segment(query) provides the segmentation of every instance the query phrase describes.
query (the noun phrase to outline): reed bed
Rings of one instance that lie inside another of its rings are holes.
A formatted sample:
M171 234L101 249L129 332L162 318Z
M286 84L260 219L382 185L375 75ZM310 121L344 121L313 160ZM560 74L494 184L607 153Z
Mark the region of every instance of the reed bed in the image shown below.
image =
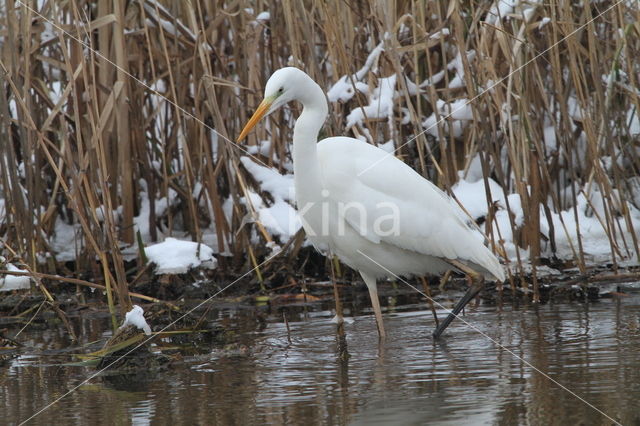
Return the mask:
M274 243L286 247L286 267L292 274L300 269L301 232L284 241L260 223L249 193L259 193L267 206L273 201L240 161L248 147L269 139L268 148L250 157L285 174L290 160L293 115L281 112L240 146L232 142L261 98L263 85L274 70L289 65L301 67L324 88L329 89L341 78L375 89L385 77L396 75L392 109L386 118L367 116L347 127L349 114L371 102L366 92L354 90L351 98L332 102L324 135L358 135L377 145L392 140L398 156L448 192L461 176L479 171L499 184L507 205L489 207L481 220L498 253L511 250L510 272L518 277L542 264L557 264L557 235L575 231L578 237L570 241L571 256L560 261L585 273L590 263L578 228L585 197L588 215L596 217L607 231L611 266L637 261L640 252L634 226L640 199L640 135L634 131L639 109L640 12L636 1L520 3L514 8L499 8L490 2L356 1L148 1L8 1L2 11L0 66L0 200L0 254L39 273L75 275L105 283L110 304L129 306L128 284L144 263L142 246L169 234L207 243L220 253L218 272L230 276L260 264L270 253ZM508 213L509 229L495 233L496 210L514 212L511 194L518 194L524 216ZM468 102L468 115L460 119L450 105L457 101ZM378 45L383 49L362 74L354 78ZM261 277L283 263L272 262L257 269ZM560 216L563 229L553 228L552 214L570 212ZM512 235L513 247L504 247L504 231ZM524 278L511 284L528 285Z

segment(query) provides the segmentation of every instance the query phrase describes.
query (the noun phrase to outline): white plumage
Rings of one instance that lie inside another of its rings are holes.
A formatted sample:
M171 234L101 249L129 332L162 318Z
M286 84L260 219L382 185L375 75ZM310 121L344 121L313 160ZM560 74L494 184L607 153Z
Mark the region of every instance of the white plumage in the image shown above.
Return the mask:
M297 207L309 239L318 249L337 255L341 261L360 272L369 290L380 334L385 336L377 293L376 280L384 277L439 274L451 269L461 270L474 278L475 283L449 316L433 334L436 338L464 306L482 287L481 275L490 279L504 280L504 271L497 258L483 243L484 237L472 226L468 225L461 211L451 198L400 160L385 151L357 139L345 137L331 137L317 143L317 137L328 111L324 92L308 75L296 68L283 68L273 74L265 86L265 98L243 130L238 140L242 140L260 119L291 100L302 102L303 110L295 124L293 142L294 177Z

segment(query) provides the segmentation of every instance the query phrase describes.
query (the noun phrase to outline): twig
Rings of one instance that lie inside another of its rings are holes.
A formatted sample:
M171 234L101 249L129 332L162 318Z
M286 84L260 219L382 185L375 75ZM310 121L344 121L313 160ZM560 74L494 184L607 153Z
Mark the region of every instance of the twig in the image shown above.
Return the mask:
M47 279L56 281L84 286L106 291L106 287L102 285L89 282L84 280L43 273L18 271L0 270L0 275L6 275L25 276L36 277L42 279ZM170 302L162 300L141 294L128 291L129 296L151 302L164 304L174 310L181 310L178 306Z

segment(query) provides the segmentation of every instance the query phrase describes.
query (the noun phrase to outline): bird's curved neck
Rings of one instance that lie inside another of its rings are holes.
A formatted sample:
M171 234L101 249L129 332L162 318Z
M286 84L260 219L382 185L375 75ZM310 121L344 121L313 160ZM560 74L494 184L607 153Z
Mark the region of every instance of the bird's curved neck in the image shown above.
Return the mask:
M304 93L299 99L303 106L303 110L296 122L293 135L293 153L294 179L296 190L296 199L300 201L307 196L321 192L320 170L316 145L319 132L327 116L328 108L324 92L316 83L309 79L309 85L303 89Z

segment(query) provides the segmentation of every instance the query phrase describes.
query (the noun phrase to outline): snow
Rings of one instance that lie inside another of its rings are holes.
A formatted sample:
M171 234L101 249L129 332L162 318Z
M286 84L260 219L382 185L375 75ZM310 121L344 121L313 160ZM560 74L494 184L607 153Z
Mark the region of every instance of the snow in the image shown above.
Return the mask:
M195 242L180 240L171 237L167 237L164 242L145 247L145 253L148 259L156 265L155 274L179 274L186 273L190 268L203 267L209 269L215 269L217 265L217 260L213 255L213 250L206 245Z
M583 109L580 105L576 97L574 96L569 96L567 99L567 107L569 115L576 121L582 121L585 115Z
M441 116L440 126L438 124L438 120L435 113L429 116L422 124L426 132L434 137L443 138L448 134L449 134L455 138L459 138L462 134L464 129L461 121L452 121L445 119ZM440 127L441 126L443 130L444 134L440 132Z
M507 198L509 205L510 210L514 213L514 224L519 227L524 224L524 212L522 206L522 202L521 198L519 194L514 193L508 195Z
M119 329L121 329L129 325L136 327L139 329L144 331L145 335L151 335L151 329L144 317L144 311L139 305L134 305L131 311L127 312L125 316L125 320Z
M438 40L443 38L446 36L450 35L450 30L447 28L445 27L440 30L434 33L429 36L429 39L436 40Z
M465 87L465 82L464 78L465 74L464 64L461 53L459 51L453 61L448 64L448 69L455 69L455 74L454 78L450 80L448 87L452 89ZM474 50L471 50L466 52L467 61L472 61L475 57L476 53Z
M256 218L266 229L270 235L279 237L284 242L293 236L301 227L301 223L298 215L295 209L288 203L280 198L276 198L271 206L267 206L259 194L252 191L248 191L248 202L246 197L241 197L240 202L245 205L248 205L249 201L256 214ZM231 214L232 202L226 202L222 209L227 209L226 214ZM257 244L257 237L255 241Z
M488 215L488 205L487 201L484 180L479 180L472 183L461 178L452 188L452 191L460 202L465 208L472 218L476 219ZM492 179L488 178L489 187L491 194L492 201L499 201L501 206L506 206L503 191L499 184Z
M270 249L271 251L270 256L274 256L282 251L282 247L273 241L271 241L266 244L266 247Z
M506 17L510 14L513 13L516 7L520 2L519 0L496 0L492 7L490 9L487 14L486 22L492 25L496 25L500 20Z
M268 140L258 141L257 145L252 145L247 147L247 152L252 155L260 154L268 158L271 150L271 141Z
M557 151L558 146L556 136L555 126L551 125L546 125L543 130L543 137L546 147L552 152ZM545 122L546 124L546 119Z
M218 158L218 145L219 147L218 133L214 131L210 131L212 132L209 132L211 140L210 143L212 156L211 160L215 163L217 162Z
M247 195L257 215L257 219L266 229L270 235L279 237L281 242L285 242L295 235L302 226L297 212L287 201L293 202L295 198L295 189L293 181L293 175L289 174L282 175L275 170L255 163L248 157L241 157L240 160L247 170L260 185L261 189L269 193L273 198L271 205L267 206L261 196L249 190ZM230 218L232 205L226 201L223 207ZM247 205L247 200L243 197L240 201Z
M270 13L267 11L263 11L255 18L257 22L262 22L262 23L266 22L270 20Z
M95 216L99 222L104 222L106 218L106 207L102 205L99 205L95 210ZM117 223L118 219L118 210L116 209L111 212L111 221L115 223Z
M461 98L463 99L458 99L450 103L447 103L441 100L438 100L438 107L442 113L446 113L452 118L458 120L473 120L473 115L471 106L471 102L466 98Z
M543 17L539 22L538 25L538 29L540 29L544 27L546 25L551 21L551 18L547 17Z
M640 176L633 176L627 180L628 187L630 193L631 201L637 205L640 205Z
M348 317L340 316L336 314L330 321L330 323L337 324L345 323L349 325L354 323L354 319L350 317Z
M60 81L52 81L50 87L49 96L53 103L56 104L59 102L64 90Z
M6 275L4 276L0 276L0 292L6 292L14 290L25 289L30 289L30 277L26 276ZM6 263L3 268L10 271L14 271L27 272L20 269L10 263ZM0 266L5 261L4 257L0 256Z
M397 76L394 74L388 77L379 79L379 86L373 90L368 105L363 107L358 107L350 112L347 118L346 128L348 129L357 124L362 125L365 118L369 119L382 118L391 119L393 115L393 101L395 94L395 88Z
M444 70L442 70L434 74L429 78L422 82L420 85L422 88L438 84L439 82L443 80L446 73Z
M54 232L51 244L51 247L55 254L56 260L60 262L72 261L76 259L76 254L80 252L83 246L83 240L76 236L81 235L81 230L80 225L71 225L67 223L58 215L54 227Z
M580 235L582 239L583 249L587 259L592 262L606 261L611 259L611 247L607 233L606 228L597 216L604 213L594 214L585 192L581 192L577 198L577 223L573 208L558 213L552 213L551 217L555 230L555 237L559 258L573 258L572 247L577 250L578 239L577 224L579 222ZM614 241L622 253L626 252L624 240L630 245L632 238L631 230L623 218L616 218L617 224L615 225L617 230ZM636 230L640 225L640 212L629 203L626 204ZM541 213L541 232L548 235L549 225L545 215ZM595 191L590 194L592 204L598 208L598 197L602 196ZM605 217L599 216L603 221Z
M10 116L13 118L17 118L18 116L18 107L17 103L15 99L11 99L9 100L9 104Z
M0 224L3 224L5 220L6 214L5 200L2 198L0 198Z
M256 181L260 183L262 189L268 192L276 199L289 200L293 200L295 192L294 186L293 175L288 174L282 175L275 170L258 164L253 161L247 156L239 158L243 165Z
M391 139L386 142L378 145L379 148L391 154L392 154L395 152L394 141L395 140Z
M198 40L193 32L161 4L154 0L148 0L143 3L143 6L147 15L152 17L154 19L152 20L148 18L146 20L147 25L156 27L154 20L160 23L164 30L177 38L182 34L188 37L192 41ZM176 25L168 20L161 17L162 16L173 19ZM156 14L156 9L160 13Z
M456 138L460 137L467 126L469 121L473 120L473 116L469 100L466 98L461 98L449 103L440 99L436 100L436 106L438 113L432 113L422 124L426 132L435 137L445 137L439 131L441 126L445 134L450 134ZM438 123L438 115L440 118L440 123Z
M377 45L369 55L363 67L350 77L346 75L342 76L327 92L327 97L330 102L345 102L351 99L355 95L354 87L355 85L355 89L364 93L368 93L368 86L361 81L366 76L368 71L372 69L374 63L384 50L382 41L381 43Z
M150 223L151 201L146 191L146 183L144 180L140 180L140 185L142 189L140 193L140 205L139 214L133 218L135 233L139 232L143 242L147 242L151 241L150 226L155 225ZM153 201L155 204L155 214L158 218L163 216L170 205L174 205L177 200L178 194L174 189L170 188L168 190L168 197L162 197L159 199Z
M259 184L261 189L271 194L274 200L268 207L259 195L251 191L247 194L260 222L271 235L279 237L282 242L286 241L296 234L302 226L296 211L287 201L294 201L295 190L294 186L293 175L289 174L282 175L273 169L259 165L247 157L241 157L241 161L244 166ZM245 198L241 202L247 203ZM226 206L228 211L231 206Z
M50 41L55 39L58 37L54 29L53 25L49 22L45 20L44 19L43 24L44 29L43 30L40 34L40 43L44 45L45 44L46 44Z
M640 211L632 204L623 200L617 190L613 190L609 198L605 198L596 185L579 192L576 210L569 208L559 213L551 211L550 216L553 227L556 246L556 257L563 259L574 259L574 250L578 250L578 227L586 259L591 263L610 261L612 255L610 241L605 223L606 219L605 208L620 212L625 208L630 212L633 229L640 229ZM516 260L516 250L519 250L522 258L527 259L528 251L516 247L516 242L511 225L512 220L517 230L525 225L525 214L520 196L515 193L509 194L505 200L503 191L498 183L489 178L488 180L492 202L497 202L498 209L495 213L492 229L494 241L501 241L511 262ZM462 178L451 188L458 200L474 219L486 217L488 209L484 180L473 181ZM624 218L621 216L614 218L616 230L614 243L622 255L630 258L634 256L632 228L628 226ZM548 237L551 228L542 205L539 205L540 215L540 232ZM543 242L542 251L545 256L551 255L551 244ZM612 207L604 203L613 203ZM482 231L486 228L483 222ZM509 207L507 211L507 200Z
M271 207L264 207L257 210L260 222L264 225L271 235L278 235L283 243L294 236L301 227L301 223L298 215L296 211L291 205L281 199L275 201Z
M482 169L482 165L480 155L476 154L470 162L464 173L460 174L460 179L464 179L470 182L474 182L482 179L484 175Z

